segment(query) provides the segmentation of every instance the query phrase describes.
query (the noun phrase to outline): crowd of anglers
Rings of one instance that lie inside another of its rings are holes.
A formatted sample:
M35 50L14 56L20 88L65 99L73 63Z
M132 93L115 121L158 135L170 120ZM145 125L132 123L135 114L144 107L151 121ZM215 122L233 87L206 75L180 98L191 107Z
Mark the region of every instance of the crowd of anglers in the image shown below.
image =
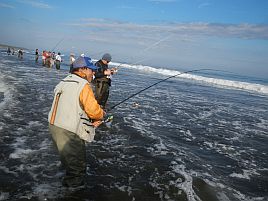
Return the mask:
M59 70L60 68L61 62L63 61L61 57L61 53L59 51L57 54L54 52L43 50L42 54L40 54L38 49L36 49L35 52L35 62L37 63L39 59L40 55L42 58L42 65L47 67L52 68L55 64L55 68ZM7 50L7 54L10 55L14 55L17 53L19 59L23 59L24 51L21 49L17 49L19 50L15 51L15 48L12 48L8 47ZM73 64L73 61L72 62Z
M54 52L43 50L43 51L41 55L42 59L42 65L48 67L48 68L52 68L55 64L55 67L58 71L60 68L61 63L62 61L61 54L59 51L57 54ZM40 54L38 49L36 49L35 54L35 60L37 63L40 55Z

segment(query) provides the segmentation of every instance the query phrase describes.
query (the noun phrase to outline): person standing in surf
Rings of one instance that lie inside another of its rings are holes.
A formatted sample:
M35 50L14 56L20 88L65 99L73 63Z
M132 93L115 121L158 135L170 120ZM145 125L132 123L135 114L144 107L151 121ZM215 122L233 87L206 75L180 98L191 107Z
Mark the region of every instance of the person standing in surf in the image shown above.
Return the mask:
M69 58L70 64L70 68L69 72L71 73L73 68L73 64L75 60L75 56L72 52L70 55L70 60Z
M37 64L39 56L39 51L40 50L36 49L35 54L35 61Z
M94 84L95 82L95 90L96 98L99 104L104 108L106 107L106 105L109 95L109 88L111 85L111 76L113 73L113 69L109 69L108 65L110 61L111 63L112 58L110 54L109 53L105 53L100 60L95 63L96 66L99 67L95 75Z
M59 70L60 69L60 65L62 61L61 56L60 57L61 53L59 51L55 58L56 59L55 63L56 65L56 69Z
M103 117L105 113L97 102L90 84L97 68L91 61L90 57L79 57L74 63L72 72L57 85L54 91L54 98L52 106L48 116L49 126L53 141L59 153L61 162L66 171L65 175L62 182L65 187L79 187L84 185L86 173L86 151L85 142L92 142L95 135L95 128L99 126L102 122Z
M46 65L47 51L45 50L43 50L42 57L42 65L45 66Z
M18 57L19 59L23 59L23 52L20 48L18 51Z
M9 55L11 54L11 50L10 47L8 47L7 52L8 56Z

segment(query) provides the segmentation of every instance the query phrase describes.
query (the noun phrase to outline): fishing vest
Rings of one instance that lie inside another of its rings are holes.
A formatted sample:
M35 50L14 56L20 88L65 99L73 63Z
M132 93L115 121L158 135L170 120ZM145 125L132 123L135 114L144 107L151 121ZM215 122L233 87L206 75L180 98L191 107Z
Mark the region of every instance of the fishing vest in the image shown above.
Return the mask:
M91 121L88 117L83 109L81 108L79 99L81 91L88 82L88 81L74 74L70 74L65 78L55 87L54 92L54 98L52 106L48 116L49 123L56 126L67 130L77 134L80 138L88 142L93 141L95 134L95 128L91 125Z

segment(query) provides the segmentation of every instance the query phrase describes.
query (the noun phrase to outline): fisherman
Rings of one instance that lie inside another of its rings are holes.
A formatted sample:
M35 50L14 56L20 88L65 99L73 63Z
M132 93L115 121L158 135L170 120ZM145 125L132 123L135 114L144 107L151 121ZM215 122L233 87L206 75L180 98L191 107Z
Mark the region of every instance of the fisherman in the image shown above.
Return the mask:
M70 55L70 71L69 72L71 73L73 68L73 64L75 60L75 56L72 52Z
M46 61L47 67L52 68L54 66L54 62L55 56L54 57L55 53L53 52L52 54L50 50L47 54Z
M11 50L10 47L8 47L7 52L8 56L9 55L11 54Z
M42 65L45 66L46 64L46 60L47 54L46 50L43 50L42 57Z
M56 58L56 62L55 60L56 65L56 69L59 70L60 68L60 63L62 62L61 55L60 57L61 53L59 51L58 53L55 58Z
M99 126L102 122L104 112L96 100L90 84L97 68L91 61L90 57L79 57L74 63L72 72L57 85L54 91L55 94L52 106L48 117L49 125L49 129L52 135L52 138L56 146L59 153L61 162L66 171L63 181L63 185L67 187L78 187L84 185L86 173L86 151L85 142L89 142L93 141L95 133L95 128Z
M114 72L114 69L109 69L108 67L108 63L111 62L112 58L110 54L109 53L105 53L100 60L95 63L95 65L99 67L98 70L95 75L95 81L94 79L95 86L95 90L96 98L98 102L102 107L103 108L105 108L109 95L109 88L111 85L111 76Z
M18 57L19 59L23 59L23 52L20 48L18 51Z
M56 56L55 52L53 52L51 53L50 64L50 68L52 68L54 66L56 58Z
M49 52L46 52L46 60L45 62L46 64L45 63L46 67L52 68L50 67L52 67L51 64L51 51L47 51Z
M39 51L40 50L36 49L35 54L35 61L37 64L39 56Z
M56 60L56 53L53 51L51 56L53 60Z

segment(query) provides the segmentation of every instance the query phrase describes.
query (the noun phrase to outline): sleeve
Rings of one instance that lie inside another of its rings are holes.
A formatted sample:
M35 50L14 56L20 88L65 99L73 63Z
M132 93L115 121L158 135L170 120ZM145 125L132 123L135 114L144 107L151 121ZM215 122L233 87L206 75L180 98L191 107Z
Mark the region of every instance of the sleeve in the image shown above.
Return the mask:
M100 120L103 118L104 114L104 113L100 106L97 102L94 96L94 94L89 84L86 84L82 90L80 94L79 100L82 107L89 118L93 120Z

